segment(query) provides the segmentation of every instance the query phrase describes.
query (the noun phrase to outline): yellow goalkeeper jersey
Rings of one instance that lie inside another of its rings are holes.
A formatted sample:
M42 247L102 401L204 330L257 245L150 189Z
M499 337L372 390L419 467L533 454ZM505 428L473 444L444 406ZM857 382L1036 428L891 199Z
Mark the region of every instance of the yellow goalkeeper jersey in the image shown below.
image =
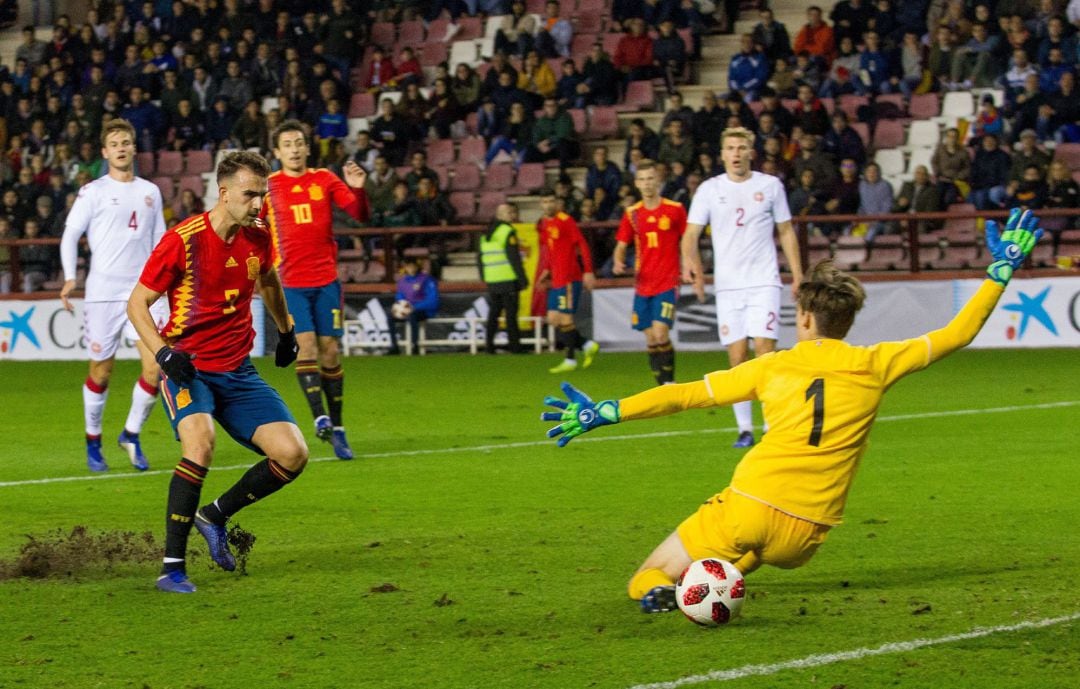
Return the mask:
M755 399L762 401L764 418L770 429L736 466L730 488L800 518L827 525L839 524L853 478L868 444L868 435L885 392L902 377L919 370L972 341L999 298L1003 288L988 280L948 326L917 338L858 347L833 338L802 341L789 350L768 353L731 369L707 374L703 382L657 388L620 401L623 420L656 416L688 408L721 405Z

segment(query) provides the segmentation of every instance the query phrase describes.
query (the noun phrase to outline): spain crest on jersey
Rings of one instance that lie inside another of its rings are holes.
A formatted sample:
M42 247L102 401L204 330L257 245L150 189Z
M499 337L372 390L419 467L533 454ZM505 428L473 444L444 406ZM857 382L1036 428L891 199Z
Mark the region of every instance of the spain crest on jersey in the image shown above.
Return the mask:
M316 184L312 184L309 188L309 196L312 201L319 201L324 198L324 194L323 190L320 185Z
M246 258L247 276L249 280L254 280L258 279L260 270L260 262L259 258L255 256Z
M663 231L669 230L671 226L671 222L669 217L665 216L661 216L659 220L658 225L659 229Z

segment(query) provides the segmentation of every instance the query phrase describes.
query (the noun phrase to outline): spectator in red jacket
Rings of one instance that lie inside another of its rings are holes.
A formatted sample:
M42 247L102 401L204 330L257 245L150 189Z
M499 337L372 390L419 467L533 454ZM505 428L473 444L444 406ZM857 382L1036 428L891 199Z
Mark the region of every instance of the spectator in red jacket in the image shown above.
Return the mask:
M656 74L654 63L652 39L646 33L644 20L638 18L630 19L630 32L619 39L613 58L614 65L623 75L623 86L625 94L625 85L631 80L648 80L653 78Z
M406 47L401 50L400 60L395 70L393 79L389 82L391 86L402 88L411 83L421 84L423 76L422 69L411 48Z
M376 46L373 51L372 58L362 84L363 88L371 92L378 92L389 85L395 75L395 69L391 59L387 58L382 47Z
M822 19L822 10L816 6L810 6L807 11L808 23L804 25L795 38L794 48L795 54L805 51L821 61L826 67L830 64L835 52L835 45L833 31Z

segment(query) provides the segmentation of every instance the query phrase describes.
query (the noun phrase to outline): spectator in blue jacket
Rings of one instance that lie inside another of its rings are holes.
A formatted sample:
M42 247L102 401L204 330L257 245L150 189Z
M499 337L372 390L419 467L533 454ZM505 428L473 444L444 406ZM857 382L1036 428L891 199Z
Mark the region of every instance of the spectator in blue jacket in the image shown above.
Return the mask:
M608 150L606 146L597 146L593 152L593 163L587 170L585 182L585 195L594 201L597 209L596 213L597 217L606 218L610 216L618 200L618 192L622 182L622 175L617 166L608 159Z
M670 19L666 19L659 25L659 36L653 41L653 57L657 67L661 70L665 85L669 93L674 90L676 81L683 73L687 61L686 48L682 38L676 33L674 22Z
M879 35L873 31L869 31L864 35L865 47L860 56L860 77L865 88L872 94L891 93L895 88L890 82L890 68L887 56L881 49Z
M729 66L729 88L742 94L747 100L756 100L758 93L765 85L769 72L768 63L763 53L757 50L750 35L745 33L741 39L741 51L733 57Z
M395 300L408 302L411 308L403 319L394 318L395 321L408 322L411 340L415 345L419 340L419 323L436 315L440 300L437 282L431 275L421 270L418 259L414 256L404 256L403 261L403 273L397 283ZM396 324L390 328L391 340L391 354L401 353L397 344Z
M831 126L822 139L822 150L838 161L846 159L854 160L860 168L866 162L866 155L865 146L860 136L853 128L849 126L847 116L843 111L838 109L833 114L831 120Z

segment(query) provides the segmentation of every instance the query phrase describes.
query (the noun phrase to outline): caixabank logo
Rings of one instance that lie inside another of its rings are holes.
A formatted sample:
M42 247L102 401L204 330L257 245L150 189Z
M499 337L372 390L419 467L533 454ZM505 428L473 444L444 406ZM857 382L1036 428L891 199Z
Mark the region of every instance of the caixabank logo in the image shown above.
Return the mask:
M0 322L0 354L6 354L14 352L19 347L32 346L40 350L41 346L30 322L37 306L31 306L21 313L8 309L6 319Z
M1053 335L1058 336L1058 330L1051 316L1046 307L1046 302L1053 286L1048 286L1037 293L1032 294L1022 290L1018 291L1016 302L1002 305L1003 310L1016 314L1013 318L1014 322L1006 327L1005 335L1008 340L1022 341L1027 333L1033 322L1039 324ZM1070 302L1075 306L1076 296Z

